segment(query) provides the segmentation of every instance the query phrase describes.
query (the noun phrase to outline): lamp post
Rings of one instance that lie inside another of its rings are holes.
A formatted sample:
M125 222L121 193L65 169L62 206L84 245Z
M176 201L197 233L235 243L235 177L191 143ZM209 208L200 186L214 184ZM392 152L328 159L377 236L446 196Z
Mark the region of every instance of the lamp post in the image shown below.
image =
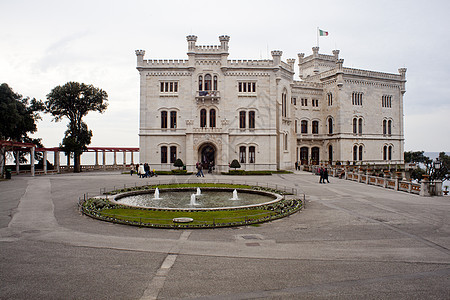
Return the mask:
M436 180L437 174L439 172L441 165L441 163L437 157L436 160L433 162L435 171L434 174L435 179L434 177L433 180Z

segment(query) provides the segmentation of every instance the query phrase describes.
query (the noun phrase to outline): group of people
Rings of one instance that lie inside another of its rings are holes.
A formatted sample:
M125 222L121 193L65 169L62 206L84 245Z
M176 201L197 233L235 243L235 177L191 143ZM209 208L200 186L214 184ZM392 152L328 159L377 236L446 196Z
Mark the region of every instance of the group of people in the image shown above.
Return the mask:
M330 183L328 179L328 172L327 168L320 167L319 169L319 173L320 177L319 183L326 183L325 180L329 183Z
M143 164L136 164L135 169L136 173L139 177L140 178L146 178L153 177L153 176L157 177L157 175L155 169L151 170L147 162ZM132 176L134 172L133 166L130 171L130 175Z

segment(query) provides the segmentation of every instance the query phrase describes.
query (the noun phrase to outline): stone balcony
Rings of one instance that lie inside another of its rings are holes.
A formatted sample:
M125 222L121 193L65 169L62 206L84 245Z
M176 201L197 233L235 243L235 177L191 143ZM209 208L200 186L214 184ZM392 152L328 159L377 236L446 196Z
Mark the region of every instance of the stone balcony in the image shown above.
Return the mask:
M220 96L220 92L218 91L197 91L196 94L196 103L199 104L211 103L212 104L219 104Z

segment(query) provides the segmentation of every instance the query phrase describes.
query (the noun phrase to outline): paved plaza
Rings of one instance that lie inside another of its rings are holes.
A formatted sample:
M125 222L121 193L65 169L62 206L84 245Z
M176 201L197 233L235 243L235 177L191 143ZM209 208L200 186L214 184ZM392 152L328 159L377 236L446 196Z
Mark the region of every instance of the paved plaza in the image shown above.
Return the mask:
M218 229L194 230L172 230L141 228L114 224L95 220L80 214L77 207L78 198L87 192L92 195L98 194L101 188L167 180L182 182L196 176L161 176L147 180L118 173L90 173L38 176L13 176L12 180L0 182L0 299L329 299L450 299L450 197L424 197L344 180L331 178L329 184L319 184L317 176L304 172L291 174L246 177L207 175L207 179L266 182L296 188L306 194L306 207L300 212L286 218L258 226Z

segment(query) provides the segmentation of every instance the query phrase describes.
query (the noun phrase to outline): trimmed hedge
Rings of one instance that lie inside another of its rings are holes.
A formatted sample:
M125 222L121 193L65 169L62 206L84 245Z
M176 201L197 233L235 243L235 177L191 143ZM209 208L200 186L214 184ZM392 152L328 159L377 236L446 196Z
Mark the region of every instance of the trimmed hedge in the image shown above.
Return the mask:
M223 172L220 174L225 175L263 175L282 174L288 174L293 172L283 170L271 171L263 171L265 170L258 171L254 171L236 170L231 170L228 172Z

